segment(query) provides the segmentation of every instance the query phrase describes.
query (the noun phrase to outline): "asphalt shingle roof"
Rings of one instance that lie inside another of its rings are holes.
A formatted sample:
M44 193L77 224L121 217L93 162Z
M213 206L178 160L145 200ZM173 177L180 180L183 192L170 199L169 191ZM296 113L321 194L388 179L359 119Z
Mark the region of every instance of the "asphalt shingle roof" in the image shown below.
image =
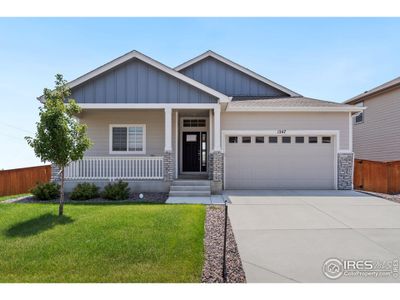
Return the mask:
M272 98L264 97L233 97L232 101L228 104L232 108L252 108L281 107L349 107L350 105L333 102L304 97L270 97Z

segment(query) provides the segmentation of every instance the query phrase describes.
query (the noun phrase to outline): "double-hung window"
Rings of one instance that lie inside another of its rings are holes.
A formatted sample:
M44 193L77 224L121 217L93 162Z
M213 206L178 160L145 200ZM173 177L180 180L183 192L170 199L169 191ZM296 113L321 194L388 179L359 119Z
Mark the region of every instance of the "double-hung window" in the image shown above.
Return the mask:
M129 125L110 125L110 154L145 154L146 133L145 129L145 125L127 124Z

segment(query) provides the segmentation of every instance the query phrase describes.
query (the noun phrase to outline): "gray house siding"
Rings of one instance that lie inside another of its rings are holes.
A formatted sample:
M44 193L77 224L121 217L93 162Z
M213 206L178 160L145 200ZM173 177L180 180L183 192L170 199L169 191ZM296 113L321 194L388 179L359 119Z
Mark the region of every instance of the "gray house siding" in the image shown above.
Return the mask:
M400 160L400 122L399 118L400 112L400 88L399 88L364 99L364 106L368 108L364 112L364 119L363 123L353 125L353 147L356 159L362 159L380 161L393 161Z
M211 57L208 57L180 71L181 73L214 89L228 96L275 96L287 96L289 95L252 77L242 72Z
M217 98L202 91L164 72L137 59L132 60L109 71L87 82L72 89L72 97L79 103L215 103Z

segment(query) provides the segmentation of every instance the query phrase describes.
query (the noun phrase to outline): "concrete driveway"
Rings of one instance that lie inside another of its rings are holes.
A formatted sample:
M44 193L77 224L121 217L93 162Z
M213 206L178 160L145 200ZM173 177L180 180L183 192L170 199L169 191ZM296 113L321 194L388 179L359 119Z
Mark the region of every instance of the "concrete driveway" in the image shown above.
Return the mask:
M398 273L398 264L397 260L400 256L400 205L383 199L352 191L226 191L225 195L232 203L229 207L229 214L248 282L400 282L400 278L395 278ZM331 258L337 258L324 265L328 275L338 279L330 279L323 273L324 263ZM343 267L343 260L350 262L350 267ZM352 266L353 261L359 261L357 270Z

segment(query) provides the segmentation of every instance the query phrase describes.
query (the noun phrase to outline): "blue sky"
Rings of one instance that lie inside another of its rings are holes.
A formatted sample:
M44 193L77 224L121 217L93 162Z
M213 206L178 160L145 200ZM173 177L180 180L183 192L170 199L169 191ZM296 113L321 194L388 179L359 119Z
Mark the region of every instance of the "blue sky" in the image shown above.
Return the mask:
M306 96L340 102L400 75L400 18L63 18L0 18L0 170L41 164L22 137L34 134L39 104L36 99L44 87L52 87L55 73L62 73L67 80L71 80L127 52L136 49L172 67L177 65L209 49L251 69L264 76Z

